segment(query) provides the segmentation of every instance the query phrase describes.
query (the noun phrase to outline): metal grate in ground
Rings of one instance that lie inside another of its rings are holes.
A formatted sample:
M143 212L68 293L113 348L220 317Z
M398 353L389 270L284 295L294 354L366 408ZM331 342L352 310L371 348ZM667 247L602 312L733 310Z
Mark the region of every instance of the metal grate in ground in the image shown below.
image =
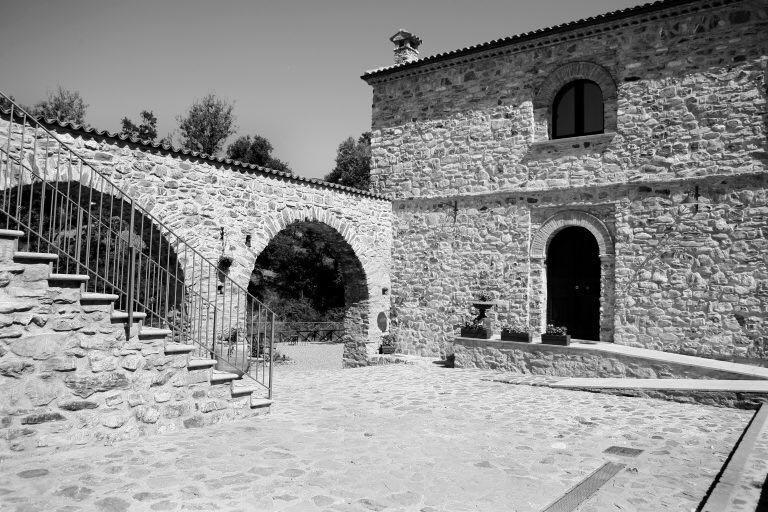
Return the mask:
M607 462L590 475L568 491L566 494L541 511L544 512L572 512L584 502L588 499L602 486L626 466L620 463Z
M644 450L635 448L618 446L612 446L603 451L604 453L623 456L630 457L635 457L639 455Z

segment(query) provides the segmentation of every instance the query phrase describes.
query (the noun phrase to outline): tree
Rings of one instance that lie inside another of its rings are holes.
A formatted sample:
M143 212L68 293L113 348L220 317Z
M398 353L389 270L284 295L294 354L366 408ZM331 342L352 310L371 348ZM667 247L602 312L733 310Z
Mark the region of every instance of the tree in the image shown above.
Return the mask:
M273 157L271 153L273 146L267 139L259 135L254 135L252 139L251 136L241 136L228 146L226 153L228 158L245 163L253 164L288 173L293 173L287 163Z
M140 114L140 122L138 126L126 117L123 117L121 121L122 125L121 134L144 141L148 141L153 142L157 137L157 119L152 111L143 110Z
M195 100L189 109L185 117L178 116L181 144L183 148L209 155L216 155L221 149L226 139L235 133L233 105L217 97L212 92L199 100Z
M329 182L343 185L363 190L368 190L370 186L371 132L365 132L356 141L351 137L342 142L338 147L335 167L324 179Z
M55 92L48 92L48 99L38 102L34 107L32 113L35 117L47 120L52 119L62 123L72 123L78 125L87 126L85 122L86 110L88 106L84 101L79 92L66 90L59 85Z

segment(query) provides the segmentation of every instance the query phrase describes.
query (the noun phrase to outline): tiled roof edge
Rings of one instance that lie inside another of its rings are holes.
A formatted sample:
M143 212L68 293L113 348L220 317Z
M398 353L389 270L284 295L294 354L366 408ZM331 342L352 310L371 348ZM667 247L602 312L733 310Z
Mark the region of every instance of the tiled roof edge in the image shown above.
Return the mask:
M221 157L217 157L173 146L127 136L69 122L63 122L53 119L35 119L39 123L54 130L62 129L92 138L98 137L115 141L128 142L136 145L144 149L165 151L175 155L192 157L213 164L224 164L239 168L244 172L256 171L262 174L284 178L293 181L312 184L325 188L337 190L356 195L368 197L379 200L392 201L387 196L370 192L317 179L303 177L279 171L256 165ZM6 115L10 115L10 109L0 108L0 112ZM19 112L13 112L18 117L23 117Z
M555 35L585 28L596 25L620 20L634 16L653 13L667 9L698 3L704 4L702 9L736 3L742 0L714 0L702 2L702 0L660 0L653 2L639 5L553 26L502 38L458 49L432 55L411 62L403 63L366 71L360 78L366 81L403 71L409 71L430 64L455 59L482 52L546 38Z

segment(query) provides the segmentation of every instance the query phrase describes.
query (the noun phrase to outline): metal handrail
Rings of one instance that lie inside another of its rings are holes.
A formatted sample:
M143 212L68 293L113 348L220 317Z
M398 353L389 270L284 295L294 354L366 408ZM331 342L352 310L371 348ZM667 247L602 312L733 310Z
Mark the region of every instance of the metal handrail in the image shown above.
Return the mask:
M130 327L135 312L145 312L147 324L172 329L174 341L195 345L197 357L216 358L219 369L234 369L238 374L250 377L272 393L272 368L275 313L226 274L148 210L1 91L0 100L11 107L2 111L8 130L0 130L0 226L25 232L19 240L21 250L56 253L60 258L53 264L55 273L81 273L88 276L86 291L117 294L115 307L127 312ZM250 356L255 342L262 356L254 368Z

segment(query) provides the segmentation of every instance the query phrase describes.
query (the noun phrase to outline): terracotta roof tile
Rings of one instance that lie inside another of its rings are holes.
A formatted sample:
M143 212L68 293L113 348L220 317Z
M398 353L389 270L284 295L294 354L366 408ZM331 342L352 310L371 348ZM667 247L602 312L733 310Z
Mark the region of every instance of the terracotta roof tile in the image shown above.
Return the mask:
M76 124L68 122L63 122L53 119L37 119L38 122L54 130L61 129L91 137L96 137L133 143L146 149L161 150L177 155L190 156L214 164L224 164L239 168L242 172L249 172L256 171L262 174L270 175L288 179L292 181L317 185L323 187L382 200L391 200L387 196L328 182L318 179L308 178L226 158L213 156L173 146L140 139ZM0 112L6 115L10 115L10 109L0 108ZM18 117L23 116L17 112L13 113Z
M732 4L740 0L713 0L709 1L695 0L660 0L653 2L610 12L545 28L543 28L466 47L436 54L413 61L379 68L367 71L361 76L363 81L401 71L414 69L427 64L458 58L480 52L527 42L578 29L582 29L598 24L621 20L633 16L652 13L666 9L698 3L704 4L704 8L712 6Z

